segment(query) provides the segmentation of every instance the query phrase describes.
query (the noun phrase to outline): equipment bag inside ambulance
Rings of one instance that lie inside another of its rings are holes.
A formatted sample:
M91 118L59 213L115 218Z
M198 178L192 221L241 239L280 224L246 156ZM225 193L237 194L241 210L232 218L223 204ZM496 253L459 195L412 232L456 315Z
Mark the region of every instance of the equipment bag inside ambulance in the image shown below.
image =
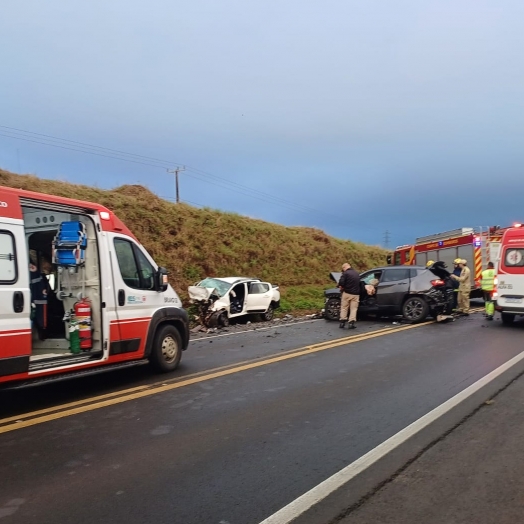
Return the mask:
M157 265L124 224L108 208L95 204L8 188L0 187L0 384L33 382L79 372L92 373L105 364L120 367L149 361L160 371L170 371L176 368L189 340L188 317L177 294L167 282L167 271Z

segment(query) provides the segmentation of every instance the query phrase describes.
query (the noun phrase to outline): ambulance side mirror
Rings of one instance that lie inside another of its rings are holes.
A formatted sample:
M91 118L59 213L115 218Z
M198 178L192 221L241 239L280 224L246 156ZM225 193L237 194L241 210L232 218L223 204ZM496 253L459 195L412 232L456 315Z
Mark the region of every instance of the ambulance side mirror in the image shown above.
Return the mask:
M168 288L168 273L167 269L163 267L159 267L156 273L156 291L159 292L165 292Z
M391 265L392 261L392 255L387 255L386 260L388 265Z

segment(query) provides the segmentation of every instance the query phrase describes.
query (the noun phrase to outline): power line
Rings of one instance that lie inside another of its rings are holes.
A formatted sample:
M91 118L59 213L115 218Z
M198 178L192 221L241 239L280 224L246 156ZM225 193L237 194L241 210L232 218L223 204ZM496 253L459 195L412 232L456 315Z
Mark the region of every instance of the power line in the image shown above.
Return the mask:
M180 165L181 163L123 151L58 137L7 126L0 124L0 131L5 130L0 135L4 137L86 154L133 163L167 171L174 165ZM345 221L342 217L337 215L290 201L232 181L225 178L191 166L185 165L186 175L196 180L228 190L259 201L296 212L327 216ZM357 228L376 231L376 229L359 224ZM202 207L206 206L185 200L185 202ZM180 195L178 195L178 201L180 201ZM389 243L389 235L386 242Z
M53 147L114 159L157 168L167 169L178 162L169 161L141 155L67 139L6 126L0 125L1 129L7 129L10 134L0 133L0 136ZM306 213L314 213L341 219L339 216L289 201L237 183L224 178L190 166L185 166L186 170L192 172L189 176L197 180L210 183L253 198L295 211Z
M47 141L56 142L64 142L79 146L102 151L114 153L143 160L147 160L172 166L180 163L127 152L86 143L62 138L12 127L0 125L0 128L8 129L11 132L33 135L40 137L47 142L43 145L55 145ZM190 166L185 166L186 169L202 176L210 178L214 180L218 179L227 185L236 188L241 188L245 191L254 193L262 196L269 197L277 202L285 204L290 204L299 209L306 211L328 215L337 218L341 218L335 215L299 204L274 196L227 179ZM94 152L85 151L82 149L74 149L74 150L91 154L99 154ZM129 161L136 163L143 163L139 162L119 157L119 159ZM12 138L17 138L23 140L27 139L15 136L10 136ZM98 155L102 157L108 155ZM115 157L108 156L110 159ZM147 166L152 164L143 164ZM1 136L8 136L10 135L0 135Z
M327 215L325 212L305 208L292 202L288 202L273 196L254 190L260 195L253 195L242 188L244 187L228 181L229 186L214 180L209 180L193 174L190 176L197 180L213 184L231 191L235 191L252 198L268 203L289 209L293 211L321 213ZM93 151L87 151L81 148L61 145L47 141L35 140L34 137L28 138L0 133L0 136L16 139L38 144L51 146L57 148L75 151L102 157L116 159L157 168L167 169L166 165L153 164L149 162L140 161L113 155L105 154ZM142 156L128 153L123 153L129 156L136 156L140 158ZM101 148L106 151L109 148ZM194 170L200 174L200 170ZM88 146L92 148L98 146ZM165 162L160 160L157 162Z
M119 160L152 167L156 168L167 169L166 166L149 163L116 156L89 151L72 147L69 147L27 138L18 137L0 133L0 136L21 140L42 145L46 145L62 149L80 152L97 156ZM289 209L290 210L295 211L306 212L299 206L290 202L291 206L274 201L275 197L267 195L270 199L257 196L247 193L242 189L229 187L221 182L210 180L208 180L192 174L191 177L203 182L213 184L231 191L235 191L246 196L268 203ZM229 183L233 185L235 183ZM325 214L327 213L319 212Z

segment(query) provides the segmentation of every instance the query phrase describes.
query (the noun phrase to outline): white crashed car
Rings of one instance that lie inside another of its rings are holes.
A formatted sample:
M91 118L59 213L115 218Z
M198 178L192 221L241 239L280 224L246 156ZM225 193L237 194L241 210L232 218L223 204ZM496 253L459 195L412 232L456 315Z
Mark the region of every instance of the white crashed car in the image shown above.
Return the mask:
M254 278L235 277L217 278L208 277L197 284L188 288L189 297L191 301L199 306L199 316L202 324L208 327L225 326L229 325L229 319L248 314L258 314L265 321L273 320L274 310L280 306L280 292L278 287Z

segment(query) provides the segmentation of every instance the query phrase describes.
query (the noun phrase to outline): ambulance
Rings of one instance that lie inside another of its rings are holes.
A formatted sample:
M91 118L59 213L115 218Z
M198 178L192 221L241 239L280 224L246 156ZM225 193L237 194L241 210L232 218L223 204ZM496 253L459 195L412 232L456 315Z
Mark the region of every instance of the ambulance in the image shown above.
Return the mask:
M501 313L502 322L506 325L512 324L516 316L520 315L524 316L524 228L522 224L515 224L513 227L506 230L502 238L500 255L494 293L495 309Z
M188 316L178 295L169 284L166 269L158 266L125 225L108 209L98 204L0 186L0 386L17 386L92 373L105 369L129 366L148 362L160 372L169 372L177 367L189 340Z

